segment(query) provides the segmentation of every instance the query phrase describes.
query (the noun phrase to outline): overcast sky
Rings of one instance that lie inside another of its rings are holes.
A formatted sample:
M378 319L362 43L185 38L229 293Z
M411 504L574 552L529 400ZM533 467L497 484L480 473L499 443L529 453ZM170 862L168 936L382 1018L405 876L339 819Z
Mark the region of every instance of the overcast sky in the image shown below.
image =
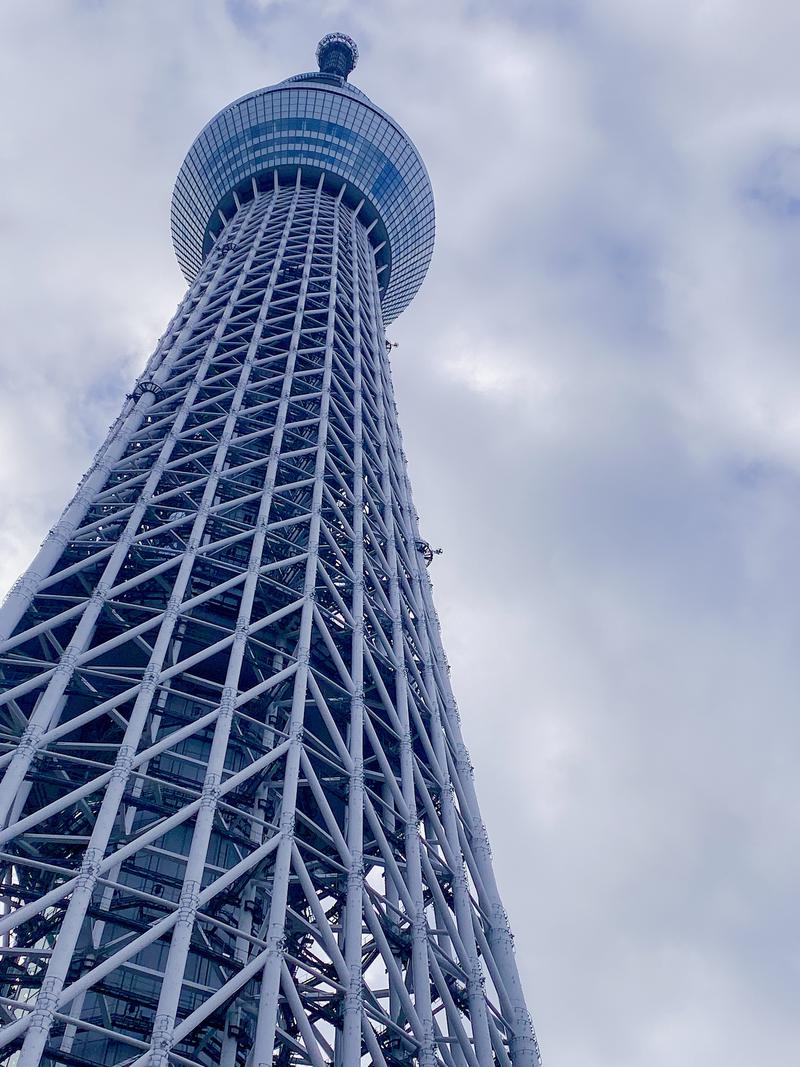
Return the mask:
M429 276L415 302L389 330L406 445L425 535L445 552L432 564L437 601L523 977L547 1067L786 1067L799 1059L800 758L797 702L800 631L800 298L800 7L795 0L374 0L370 3L232 0L3 0L0 4L0 312L0 578L10 585L62 508L185 289L168 235L171 189L183 155L206 120L236 96L312 67L316 40L334 28L353 34L362 53L353 81L406 128L427 162L437 201L437 246Z

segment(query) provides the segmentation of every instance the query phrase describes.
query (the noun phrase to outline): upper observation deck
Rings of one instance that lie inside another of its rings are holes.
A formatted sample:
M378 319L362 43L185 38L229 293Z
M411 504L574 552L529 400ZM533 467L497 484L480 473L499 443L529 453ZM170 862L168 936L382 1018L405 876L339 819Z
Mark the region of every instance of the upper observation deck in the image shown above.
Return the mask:
M427 272L433 249L435 224L433 195L427 171L414 144L398 124L346 80L359 57L354 41L342 34L328 34L316 50L320 71L297 75L275 85L245 95L219 112L196 137L179 171L172 199L171 221L173 241L178 261L188 281L193 281L220 231L241 203L273 185L275 171L280 179L294 178L299 166L303 181L317 183L324 172L327 186L338 193L343 180L348 184L344 196L349 204L365 201L359 215L366 224L375 223L369 235L377 252L384 321L392 321L412 300Z

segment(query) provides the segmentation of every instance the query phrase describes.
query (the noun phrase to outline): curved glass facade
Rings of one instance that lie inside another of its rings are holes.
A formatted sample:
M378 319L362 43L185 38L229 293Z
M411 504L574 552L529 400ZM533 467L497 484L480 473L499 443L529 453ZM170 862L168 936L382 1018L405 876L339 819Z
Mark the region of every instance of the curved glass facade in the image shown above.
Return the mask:
M172 234L177 257L187 279L192 282L225 219L235 208L234 191L238 199L253 197L252 180L263 182L266 175L282 168L308 168L310 181L320 174L346 179L353 193L365 198L365 217L378 219L371 236L376 247L385 242L378 259L385 322L391 321L409 304L425 276L431 257L434 238L434 207L431 185L420 155L404 131L357 89L338 77L321 74L305 74L254 92L229 105L207 124L188 152L178 175L172 201Z

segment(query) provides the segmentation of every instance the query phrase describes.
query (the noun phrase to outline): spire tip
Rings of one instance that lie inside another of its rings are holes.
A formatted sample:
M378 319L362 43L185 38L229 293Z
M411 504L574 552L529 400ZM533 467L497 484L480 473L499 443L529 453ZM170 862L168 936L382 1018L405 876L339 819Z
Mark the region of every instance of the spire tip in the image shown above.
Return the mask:
M326 35L320 40L316 52L316 56L320 71L324 73L340 76L346 80L349 74L355 69L359 55L357 46L353 39L344 33L333 32Z

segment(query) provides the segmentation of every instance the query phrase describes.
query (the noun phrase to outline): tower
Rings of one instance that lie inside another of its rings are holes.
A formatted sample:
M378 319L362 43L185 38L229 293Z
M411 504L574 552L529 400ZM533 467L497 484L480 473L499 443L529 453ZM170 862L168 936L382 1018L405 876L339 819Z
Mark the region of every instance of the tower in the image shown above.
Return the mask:
M410 303L430 263L434 230L433 195L422 160L403 130L348 81L358 50L344 34L329 34L318 46L319 69L247 95L219 112L197 137L180 169L173 198L171 232L189 289L70 504L0 614L0 857L3 867L0 925L0 1056L5 1064L263 1067L267 1065L533 1067L538 1057L449 681L426 569L432 552L418 531L398 428L384 326Z

